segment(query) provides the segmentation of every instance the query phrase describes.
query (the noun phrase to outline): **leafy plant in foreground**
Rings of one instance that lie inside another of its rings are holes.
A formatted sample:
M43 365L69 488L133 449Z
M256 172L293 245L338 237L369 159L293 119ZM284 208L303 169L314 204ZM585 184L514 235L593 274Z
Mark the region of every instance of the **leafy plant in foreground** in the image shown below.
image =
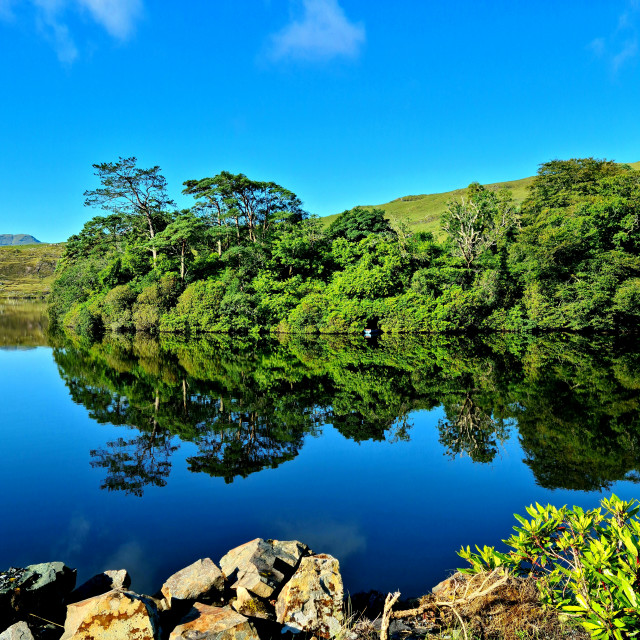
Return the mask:
M502 565L520 577L532 576L536 579L543 602L577 619L596 639L613 638L620 640L640 635L640 521L637 516L640 506L638 501L623 501L613 494L610 499L602 499L601 508L586 511L578 507L573 508L535 505L526 508L531 520L515 515L521 526L513 528L517 532L504 542L513 549L507 553L498 552L494 547L476 548L478 553L471 552L470 546L457 552L472 565L461 571L476 574Z

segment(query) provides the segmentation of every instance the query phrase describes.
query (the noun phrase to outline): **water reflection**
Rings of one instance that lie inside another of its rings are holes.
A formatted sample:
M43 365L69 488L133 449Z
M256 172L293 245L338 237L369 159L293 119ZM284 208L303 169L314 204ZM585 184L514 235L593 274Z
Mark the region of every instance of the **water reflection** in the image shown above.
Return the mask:
M47 327L46 306L44 302L25 301L17 299L6 299L0 298L0 349L20 349L33 348L47 345Z
M517 339L480 341L413 336L381 336L374 348L365 341L333 338L261 340L215 337L191 341L114 337L92 344L62 340L53 349L55 361L74 401L86 407L94 420L122 427L122 436L91 452L91 465L104 470L103 488L141 496L146 486L164 486L170 473L173 453L186 441L196 446L186 460L190 470L224 478L227 483L266 468L274 468L298 456L307 438L319 434L324 424L332 424L344 437L353 440L410 440L414 410L442 407L445 415L438 425L441 445L449 456L465 455L478 463L491 463L508 437L518 437L537 482L542 487L593 490L608 488L615 480L640 478L640 355L611 341L562 336L545 337L525 342Z

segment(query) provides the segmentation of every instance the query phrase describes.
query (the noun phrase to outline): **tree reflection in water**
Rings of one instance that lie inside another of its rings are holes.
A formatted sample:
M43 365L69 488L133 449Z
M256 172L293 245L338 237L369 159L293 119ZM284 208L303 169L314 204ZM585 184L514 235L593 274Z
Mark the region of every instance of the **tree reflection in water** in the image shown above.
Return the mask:
M477 463L491 463L503 442L517 434L537 482L542 486L586 490L601 489L622 478L637 480L640 472L640 355L612 341L558 335L528 340L513 338L483 342L454 338L411 336L382 336L374 349L362 340L337 338L262 340L222 337L192 340L110 337L100 343L84 344L60 339L54 348L55 361L75 403L85 406L94 420L136 430L134 438L121 437L91 452L92 466L105 469L104 488L142 495L145 486L164 486L171 470L171 457L181 442L192 442L197 451L186 459L190 470L224 478L228 482L296 458L308 436L318 435L325 424L332 424L344 437L357 441L410 439L413 411L442 408L444 415L438 425L440 442L448 456L466 455Z

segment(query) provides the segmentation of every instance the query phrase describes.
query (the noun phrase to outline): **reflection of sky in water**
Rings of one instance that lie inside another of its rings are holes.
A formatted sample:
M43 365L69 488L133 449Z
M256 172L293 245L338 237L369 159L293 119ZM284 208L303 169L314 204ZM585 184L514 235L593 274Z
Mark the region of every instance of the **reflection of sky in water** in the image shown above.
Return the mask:
M223 479L187 471L186 458L196 452L194 444L182 443L172 458L172 469L166 488L147 487L143 499L99 489L105 470L91 468L89 452L120 436L122 430L92 421L83 407L72 403L47 347L31 351L0 351L0 387L3 403L0 458L0 569L57 559L79 568L80 582L100 570L126 568L132 573L134 590L154 593L169 574L203 556L218 560L228 549L256 537L303 540L316 551L334 553L341 562L346 588L352 593L373 588L383 590L401 589L406 596L424 592L461 563L454 552L463 544L495 544L510 534L514 514L533 501L594 506L601 494L544 489L536 485L530 469L522 463L523 453L515 436L508 440L492 464L473 464L467 457L449 458L439 443L437 426L442 410L414 413L410 442L364 442L357 444L326 426L321 437L307 437L299 455L293 460L226 485ZM625 499L637 497L637 486L618 482L612 489Z

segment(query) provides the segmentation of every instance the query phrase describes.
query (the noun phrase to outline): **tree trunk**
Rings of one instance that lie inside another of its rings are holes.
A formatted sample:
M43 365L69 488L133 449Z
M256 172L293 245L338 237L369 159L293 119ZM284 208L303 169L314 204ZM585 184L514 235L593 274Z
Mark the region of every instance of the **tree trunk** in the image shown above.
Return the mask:
M181 244L181 269L180 274L182 283L184 284L185 270L185 242L184 240Z
M155 236L155 233L150 215L147 212L146 216L149 228L150 238L153 240ZM152 246L151 251L152 251L153 261L154 268L155 268L157 259L157 250L155 246Z

